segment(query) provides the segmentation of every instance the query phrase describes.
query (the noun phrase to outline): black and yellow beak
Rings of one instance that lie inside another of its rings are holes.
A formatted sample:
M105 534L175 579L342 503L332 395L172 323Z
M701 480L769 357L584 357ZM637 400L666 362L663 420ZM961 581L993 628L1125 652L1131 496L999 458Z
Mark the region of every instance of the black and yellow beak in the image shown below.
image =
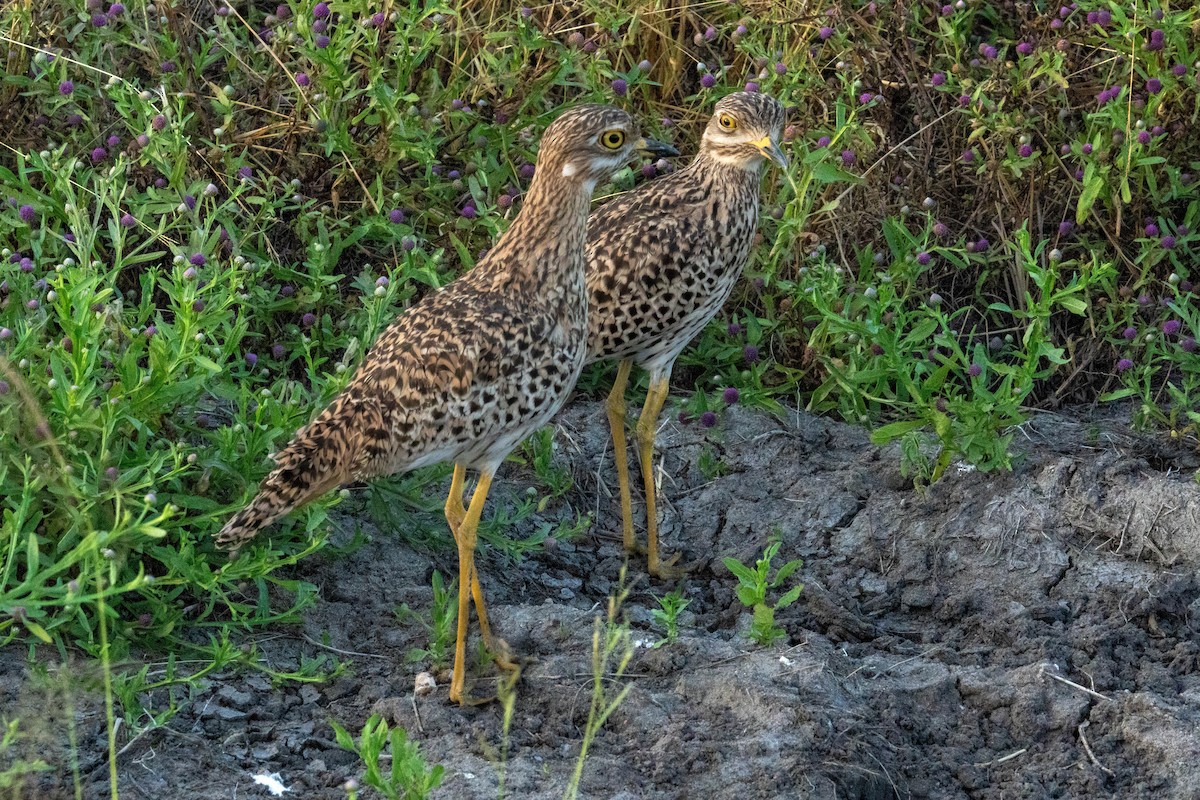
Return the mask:
M643 137L639 139L634 147L643 155L660 157L671 156L679 156L679 151L671 145L657 140Z
M787 168L789 163L788 159L778 144L769 136L765 136L758 140L751 141L750 144L757 148L762 155L783 169Z

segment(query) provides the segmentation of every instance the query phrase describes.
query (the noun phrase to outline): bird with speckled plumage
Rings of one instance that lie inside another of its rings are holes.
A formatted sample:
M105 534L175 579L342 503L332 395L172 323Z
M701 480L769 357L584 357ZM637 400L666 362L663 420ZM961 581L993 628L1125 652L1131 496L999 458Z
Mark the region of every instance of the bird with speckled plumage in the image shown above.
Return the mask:
M720 99L705 129L698 154L687 167L645 184L596 210L589 219L586 253L589 302L588 361L619 359L616 380L606 403L618 476L625 548L635 550L625 436L625 390L633 363L649 372L650 386L636 430L646 500L648 571L659 577L672 577L675 558L662 560L658 552L655 486L652 464L657 419L666 398L673 364L686 345L701 331L723 305L746 264L757 227L762 166L767 159L786 169L788 161L781 148L786 109L775 99L764 94L739 92Z
M586 357L587 307L583 250L592 190L639 151L674 153L671 147L643 139L632 116L613 107L588 105L567 110L550 125L542 137L536 172L521 211L491 250L470 272L406 310L381 334L344 390L275 456L275 466L248 505L232 517L215 537L220 546L235 550L280 517L344 483L408 471L434 463L453 462L455 466L445 514L456 541L459 558L457 638L450 699L464 704L466 642L472 598L484 640L502 667L512 667L491 635L474 558L477 528L492 477L511 449L555 415L573 388ZM479 474L469 505L464 505L464 478L468 468Z

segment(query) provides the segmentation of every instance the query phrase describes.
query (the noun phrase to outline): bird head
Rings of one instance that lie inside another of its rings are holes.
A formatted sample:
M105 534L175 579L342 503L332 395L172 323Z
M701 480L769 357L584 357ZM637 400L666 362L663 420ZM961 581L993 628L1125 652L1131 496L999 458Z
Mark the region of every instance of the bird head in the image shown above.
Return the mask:
M538 173L557 175L567 180L579 182L591 191L596 184L610 177L613 172L630 161L636 153L655 155L679 155L671 145L642 137L637 122L631 115L614 107L599 105L580 105L565 111L547 128L543 136L538 158Z
M702 138L701 151L720 161L756 170L767 159L785 169L789 162L781 147L786 113L783 105L770 96L760 93L738 92L726 96L717 103Z

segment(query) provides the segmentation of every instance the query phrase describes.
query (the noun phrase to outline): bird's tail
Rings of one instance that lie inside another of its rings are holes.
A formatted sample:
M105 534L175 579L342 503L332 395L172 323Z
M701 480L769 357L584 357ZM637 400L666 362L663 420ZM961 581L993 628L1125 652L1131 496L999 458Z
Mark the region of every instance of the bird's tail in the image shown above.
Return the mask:
M375 420L377 408L342 394L308 425L298 431L288 445L275 456L276 466L263 481L251 502L228 521L215 536L218 547L231 551L237 549L279 518L355 477L355 465L362 460L364 434L376 431L381 427L381 420Z

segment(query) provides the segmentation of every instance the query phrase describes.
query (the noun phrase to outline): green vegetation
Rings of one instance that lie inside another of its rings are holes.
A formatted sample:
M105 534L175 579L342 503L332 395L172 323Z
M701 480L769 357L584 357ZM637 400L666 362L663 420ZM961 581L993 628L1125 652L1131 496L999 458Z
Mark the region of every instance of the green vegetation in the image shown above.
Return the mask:
M896 440L917 484L934 482L955 458L989 469L1011 465L1010 432L1032 409L1095 401L1128 403L1136 421L1195 441L1200 420L1200 366L1195 268L1200 237L1197 8L1087 0L1076 6L916 5L849 0L819 7L797 4L558 2L527 8L494 0L459 5L426 0L363 10L361 4L297 2L268 6L45 1L0 4L0 445L0 645L35 643L82 651L104 664L110 724L117 715L134 731L165 721L201 675L235 664L289 680L318 680L342 668L330 660L271 670L243 640L254 628L297 620L316 592L286 568L328 546L329 510L349 493L334 493L279 525L230 563L208 541L269 468L268 456L342 386L377 333L405 306L467 270L514 216L533 171L537 134L565 102L611 101L640 114L649 132L692 152L713 101L736 88L769 91L791 107L791 176L766 173L761 240L734 298L678 362L676 386L702 386L682 403L681 421L714 429L729 406L795 404L874 428L877 442ZM480 536L513 557L587 528L587 518L513 542L514 523L565 501L573 477L553 460L553 436L543 433L515 454L534 486L523 503L490 511ZM440 466L372 486L364 505L384 522L412 512L429 525L404 525L430 550L450 546L439 516L447 470ZM662 162L623 170L601 197L678 166ZM110 667L145 649L171 654L165 672ZM434 662L443 620L435 614L428 657ZM601 367L580 381L584 392L605 384ZM147 711L139 699L151 690L170 699ZM715 477L723 469L714 449L700 467Z
M781 542L777 540L767 546L761 559L757 560L754 568L748 567L732 557L723 558L723 563L738 580L737 596L744 605L752 610L753 618L748 634L751 639L761 645L768 646L785 637L787 633L775 623L775 611L788 607L798 599L803 589L803 584L797 584L788 590L773 603L768 603L767 595L770 590L779 589L803 562L798 559L790 561L779 567L774 576L770 576L772 560L781 547Z
M389 729L387 722L376 714L368 719L357 741L339 723L331 722L339 746L358 755L366 768L362 780L389 800L425 800L443 781L444 769L441 765L429 767L421 756L418 743L408 740L406 731L399 727ZM354 787L348 787L351 800L356 796ZM390 767L381 766L381 760L390 760Z
M677 588L658 599L660 608L650 610L651 616L664 630L664 637L653 644L653 648L674 643L679 637L679 615L690 605L690 600L683 597L682 589Z

